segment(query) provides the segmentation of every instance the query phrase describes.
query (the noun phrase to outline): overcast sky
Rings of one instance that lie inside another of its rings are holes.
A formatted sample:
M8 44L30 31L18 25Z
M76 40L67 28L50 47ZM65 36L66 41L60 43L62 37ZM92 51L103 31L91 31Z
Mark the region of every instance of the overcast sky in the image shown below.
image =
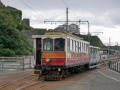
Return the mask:
M120 0L2 0L2 2L6 5L12 6L21 10L22 10L23 14L23 18L30 18L31 20L31 26L39 28L53 28L60 24L44 24L43 21L46 20L65 20L66 17L65 12L66 12L64 8L69 7L69 20L88 20L90 23L90 32L103 32L103 34L99 34L98 36L100 37L104 44L109 43L109 36L111 40L111 45L114 45L118 43L120 45L120 8ZM81 32L87 32L87 26L86 24L82 24L81 27ZM95 33L91 33L94 35L95 35Z

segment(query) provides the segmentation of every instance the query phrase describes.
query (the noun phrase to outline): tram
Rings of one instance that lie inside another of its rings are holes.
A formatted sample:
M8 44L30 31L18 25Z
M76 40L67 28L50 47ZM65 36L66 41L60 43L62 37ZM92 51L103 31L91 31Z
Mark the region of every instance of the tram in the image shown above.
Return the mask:
M34 40L34 57L35 61L34 74L38 74L41 75L41 74L45 75L45 80L59 80L68 76L69 73L71 73L75 72L84 67L88 69L90 68L94 68L98 66L100 60L99 53L100 48L99 47L91 46L90 43L77 36L71 34L66 32L59 31L55 31L51 30L53 31L45 31L47 32L43 35L34 35L32 36Z

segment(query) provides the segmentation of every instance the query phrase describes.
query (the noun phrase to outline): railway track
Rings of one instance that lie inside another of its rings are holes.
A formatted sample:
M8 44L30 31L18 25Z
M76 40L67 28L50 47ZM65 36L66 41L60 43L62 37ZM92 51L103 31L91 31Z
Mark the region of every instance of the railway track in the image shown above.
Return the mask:
M25 84L21 86L16 88L15 90L20 90L33 86L38 84L44 81L43 78L42 80L29 84Z
M13 85L19 82L20 84L19 85L23 85L25 83L29 81L31 81L37 79L35 77L33 78L33 77L31 77L31 75L25 75L25 76L23 76L22 78L18 78L18 79L12 81L5 81L5 82L1 83L1 85L0 85L0 89L3 89L10 86ZM21 83L20 83L21 82Z

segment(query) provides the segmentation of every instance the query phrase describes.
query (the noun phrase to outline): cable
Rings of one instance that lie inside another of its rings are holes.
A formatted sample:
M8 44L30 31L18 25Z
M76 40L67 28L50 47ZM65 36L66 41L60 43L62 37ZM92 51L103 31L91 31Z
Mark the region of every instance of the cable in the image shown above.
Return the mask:
M61 1L65 6L66 7L68 8L69 7L68 3L64 0L61 0Z
M31 9L35 14L39 13L34 10L36 9L34 9L28 4L22 0L17 0L21 3L25 5L23 6L25 6L29 9Z
M31 9L34 10L34 9L22 0L18 0L21 2L26 6Z

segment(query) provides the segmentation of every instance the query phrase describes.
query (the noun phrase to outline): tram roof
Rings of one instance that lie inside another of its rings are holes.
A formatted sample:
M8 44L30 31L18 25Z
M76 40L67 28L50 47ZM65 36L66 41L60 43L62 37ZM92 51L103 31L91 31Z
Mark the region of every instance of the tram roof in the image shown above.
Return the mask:
M32 38L37 38L46 37L50 37L48 38L53 37L63 37L68 36L82 40L84 39L77 36L71 34L73 33L70 33L62 31L48 30L50 31L46 31L44 35L32 35Z

